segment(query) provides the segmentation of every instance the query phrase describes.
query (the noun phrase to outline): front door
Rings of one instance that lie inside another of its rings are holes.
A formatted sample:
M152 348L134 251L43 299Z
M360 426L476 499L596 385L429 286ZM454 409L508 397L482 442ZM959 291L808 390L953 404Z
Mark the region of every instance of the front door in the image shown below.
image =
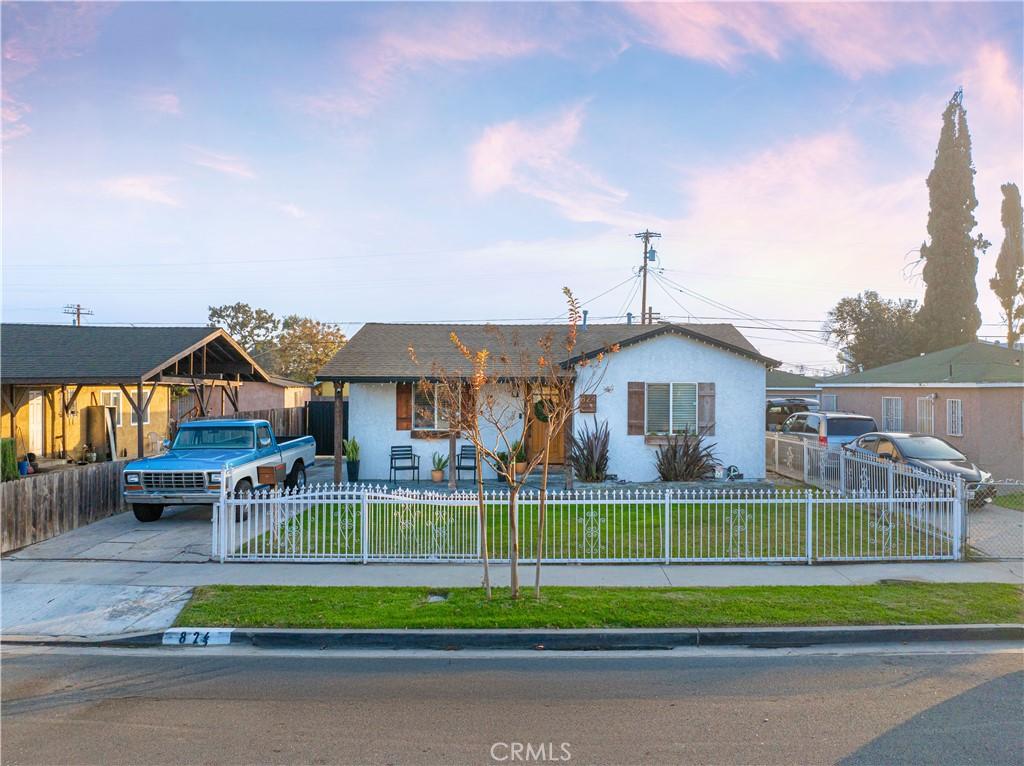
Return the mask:
M44 426L43 407L43 391L30 391L28 403L28 446L27 451L39 456L43 454L44 435L43 430Z
M533 396L533 405L534 409L526 441L527 454L530 458L543 450L547 431L548 423L541 420L537 417L538 413L543 413L543 407L539 404L544 396L551 396L550 392L536 391ZM553 465L563 465L565 461L565 435L564 426L552 435L550 444L549 463Z

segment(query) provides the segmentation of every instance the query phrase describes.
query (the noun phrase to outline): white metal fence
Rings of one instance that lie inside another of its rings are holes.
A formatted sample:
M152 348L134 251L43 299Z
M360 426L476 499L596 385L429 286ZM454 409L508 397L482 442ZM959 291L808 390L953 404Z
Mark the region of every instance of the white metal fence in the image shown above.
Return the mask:
M841 448L828 448L800 438L773 433L766 433L766 467L780 475L801 481L809 485L843 494L879 494L887 497L923 495L928 497L961 496L967 489L959 480L934 471L925 471L900 463L849 451Z
M544 513L543 560L555 563L680 562L787 562L956 559L962 557L962 500L951 491L923 494L920 487L911 492L896 488L892 494L806 490L756 491L645 490L552 492L547 495ZM212 555L221 561L479 562L485 541L490 560L507 561L510 556L510 513L515 513L520 561L536 560L542 499L536 492L521 493L513 507L509 492L485 492L483 524L476 494L423 492L356 485L312 485L299 490L262 492L241 496L224 493L213 512Z

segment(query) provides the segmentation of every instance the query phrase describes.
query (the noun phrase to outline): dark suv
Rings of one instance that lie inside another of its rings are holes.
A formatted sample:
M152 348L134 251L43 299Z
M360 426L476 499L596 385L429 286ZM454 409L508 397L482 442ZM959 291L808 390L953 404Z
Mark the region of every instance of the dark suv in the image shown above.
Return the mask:
M766 399L766 431L778 431L783 423L792 415L800 412L817 411L820 405L817 399L802 397L777 397Z

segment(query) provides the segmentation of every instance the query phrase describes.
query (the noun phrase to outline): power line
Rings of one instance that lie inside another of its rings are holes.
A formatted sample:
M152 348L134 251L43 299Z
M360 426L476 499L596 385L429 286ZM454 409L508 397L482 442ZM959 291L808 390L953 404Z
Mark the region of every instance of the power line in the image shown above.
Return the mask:
M81 319L83 315L93 315L94 313L91 309L85 308L80 304L66 304L63 308L62 313L76 317L74 321L75 326L81 326Z
M661 234L644 229L645 231L634 234L635 237L643 240L643 258L641 270L642 276L641 325L650 324L647 306L647 289L648 267L649 262L655 260L656 256L656 251L650 247L651 240L657 238L661 238Z

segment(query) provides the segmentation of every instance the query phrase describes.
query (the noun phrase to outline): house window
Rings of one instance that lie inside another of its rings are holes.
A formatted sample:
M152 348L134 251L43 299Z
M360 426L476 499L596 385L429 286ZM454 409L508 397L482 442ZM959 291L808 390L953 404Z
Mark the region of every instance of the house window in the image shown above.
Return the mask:
M129 406L130 422L131 425L137 425L137 417L134 408ZM147 405L144 411L144 417L143 424L147 426L150 422L150 407ZM146 401L148 395L144 391L142 401L138 402L139 406Z
M947 399L947 435L952 436L963 436L963 413L962 400L958 399Z
M443 402L439 400L433 388L416 383L413 387L413 429L418 430L433 430L444 431L450 428L450 418Z
M120 391L111 391L101 391L100 396L100 404L105 407L113 407L116 413L115 418L115 427L122 427L122 396Z
M821 403L821 410L826 411L837 411L838 407L837 394L822 394L820 399Z
M693 383L647 383L646 388L646 434L653 435L679 434L684 432L697 433L697 385Z
M882 397L882 404L883 420L882 431L903 431L903 401L901 397Z
M930 396L917 398L917 431L926 434L934 434L934 399Z

